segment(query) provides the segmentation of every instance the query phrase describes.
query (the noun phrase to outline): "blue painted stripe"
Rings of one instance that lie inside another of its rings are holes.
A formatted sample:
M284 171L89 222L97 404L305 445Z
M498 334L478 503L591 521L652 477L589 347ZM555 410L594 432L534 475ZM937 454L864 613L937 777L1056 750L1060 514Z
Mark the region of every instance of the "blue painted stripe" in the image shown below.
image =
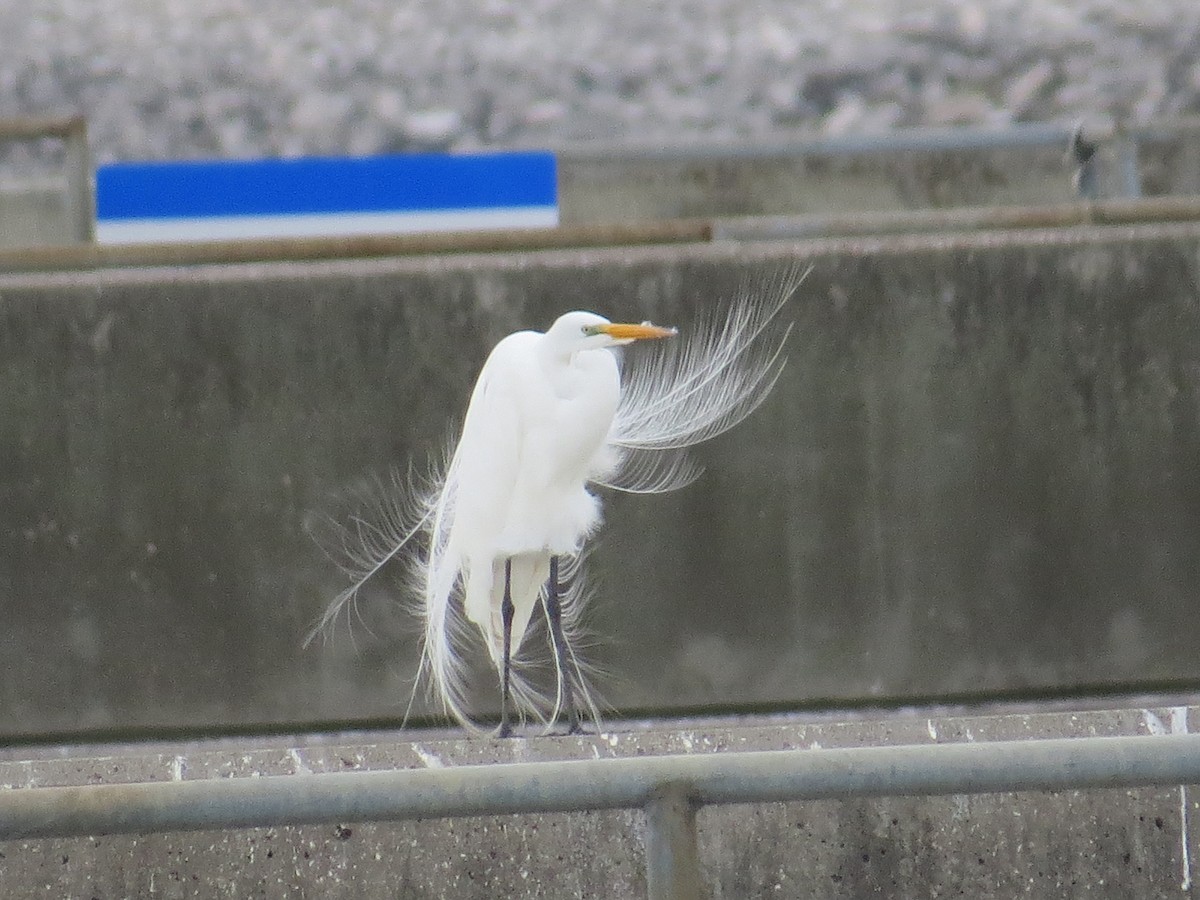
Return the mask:
M555 157L546 151L463 155L405 155L356 158L306 158L279 160L118 163L99 166L96 179L98 221L130 219L438 210L555 206L557 199Z

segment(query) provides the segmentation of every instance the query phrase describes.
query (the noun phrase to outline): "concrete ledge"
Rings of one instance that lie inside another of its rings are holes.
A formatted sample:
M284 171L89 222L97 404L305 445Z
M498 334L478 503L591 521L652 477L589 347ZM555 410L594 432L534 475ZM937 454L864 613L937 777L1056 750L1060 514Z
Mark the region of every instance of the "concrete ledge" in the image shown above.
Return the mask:
M1200 849L1189 823L1196 804L1186 788L1172 788L809 802L704 809L699 818L701 858L712 897L889 896L1175 896L1191 882L1190 860ZM641 813L600 812L401 823L341 823L329 826L1 843L7 888L16 895L39 893L127 897L280 896L365 897L646 896ZM1146 705L1089 711L1033 710L971 715L934 708L859 718L829 716L666 724L618 723L599 735L468 741L443 733L337 735L198 743L7 750L0 761L0 785L13 789L38 786L310 773L681 753L711 754L734 750L824 748L1184 732L1198 711L1181 700L1169 708L1149 698Z
M940 233L956 234L993 231L1026 232L1082 226L1153 226L1200 221L1200 200L1194 195L1011 206L967 206L944 209L848 211L844 208L809 214L704 217L579 224L550 229L486 230L453 234L376 234L334 237L267 238L250 240L201 241L184 243L0 247L0 273L27 273L143 267L171 267L279 262L318 262L449 255L517 253L569 249L579 250L732 241L826 239Z

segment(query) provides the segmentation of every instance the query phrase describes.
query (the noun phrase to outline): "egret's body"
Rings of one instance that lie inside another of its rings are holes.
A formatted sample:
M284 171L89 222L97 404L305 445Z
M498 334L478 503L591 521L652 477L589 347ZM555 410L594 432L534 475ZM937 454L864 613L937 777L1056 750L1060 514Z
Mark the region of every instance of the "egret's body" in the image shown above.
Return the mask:
M354 583L332 604L317 630L333 621L341 607L354 599L360 586L420 530L428 535L428 546L417 570L425 630L423 661L434 693L457 720L473 728L465 703L463 647L471 625L479 630L502 683L502 734L509 731L509 703L552 722L565 707L572 730L578 726L577 696L597 716L574 645L572 624L583 596L575 580L562 578L576 569L585 542L601 523L600 502L591 489L597 485L633 492L661 492L687 485L701 472L682 451L737 424L766 396L780 372L785 332L770 334L775 317L799 280L792 278L765 301L746 298L725 320L674 351L640 360L634 347L634 361L624 381L615 348L635 341L672 337L675 329L613 323L591 312L563 314L545 333L521 331L502 339L488 356L471 395L462 430L445 471L423 499L415 525L366 528L365 547L355 553ZM557 678L555 696L544 699L512 669L540 601L549 628Z
M589 475L603 467L602 448L619 401L619 370L612 352L571 351L571 345L534 332L519 332L500 341L485 363L468 407L458 451L459 490L472 496L470 507L459 509L451 537L467 554L487 546L508 557L535 549L558 553L573 552L598 518L597 502L585 487Z
M610 323L597 315L580 312L563 315L545 335L527 330L510 335L498 343L484 364L471 398L453 463L457 500L442 562L447 571L459 571L463 584L463 606L467 618L481 629L494 663L502 671L507 667L504 639L508 636L508 656L517 652L549 574L551 558L576 554L600 520L599 502L586 488L588 480L607 470L605 444L620 398L620 375L616 357L607 349L619 343L603 332L585 333L586 329L607 327ZM506 589L513 607L512 621L505 627L503 608ZM647 329L645 336L666 336Z

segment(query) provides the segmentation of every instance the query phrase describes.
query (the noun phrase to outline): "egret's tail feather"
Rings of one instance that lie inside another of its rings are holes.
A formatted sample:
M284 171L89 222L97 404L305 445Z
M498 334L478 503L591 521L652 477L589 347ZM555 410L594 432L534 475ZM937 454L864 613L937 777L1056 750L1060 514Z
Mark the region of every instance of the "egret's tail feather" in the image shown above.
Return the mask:
M603 702L593 686L598 670L585 660L585 651L591 642L585 623L586 609L592 595L583 578L584 558L580 556L560 556L560 590L558 598L561 611L560 621L564 643L565 668L561 667L554 647L545 590L538 597L541 616L529 626L536 632L525 645L535 649L520 653L512 661L510 686L512 706L520 722L537 721L547 733L563 715L567 683L571 685L575 709L581 717L599 727Z
M421 673L426 676L428 688L433 700L449 715L470 731L477 733L482 730L467 712L468 653L466 648L474 632L464 613L461 598L463 560L451 544L451 536L457 499L457 457L451 459L437 490L430 495L426 553L415 561L414 579L419 583L425 629L421 653Z
M554 668L547 670L544 648L552 646L547 632L545 640L530 640L531 635L522 635L527 640L512 642L517 648L510 660L510 710L522 725L533 719L548 730L561 715L565 680L570 678L577 706L584 717L599 724L601 703L592 685L594 671L583 659L581 648L586 641L582 615L588 598L582 578L582 558L560 557L562 623L568 671L560 671L555 653L549 653ZM502 668L502 653L496 653L487 645L482 653L473 652L488 639L467 618L457 597L444 603L437 601L430 606L435 611L427 617L423 661L431 699L468 731L484 734L486 728L468 712L469 671L463 660L483 658L491 659L493 676ZM545 589L536 598L543 615L529 627L549 632Z
M482 734L486 729L469 711L471 659L488 658L493 664L493 673L501 669L502 650L496 650L496 642L503 638L490 621L475 624L467 615L464 605L463 560L450 540L457 497L457 467L453 459L431 503L427 526L427 553L416 561L414 576L421 587L425 632L421 655L421 666L431 701L471 733ZM530 663L519 651L521 637L514 634L513 646L517 649L510 662L510 699L519 722L524 723L528 714L543 719L545 703L535 685L525 677ZM477 653L480 641L485 644L485 654Z
M477 639L478 633L463 614L461 603L456 598L457 567L435 555L417 561L417 577L422 580L425 588L423 612L425 631L421 652L421 670L431 700L446 713L471 732L478 733L482 730L468 713L468 671L467 660L471 658L469 649L472 638Z
M327 515L311 517L305 524L306 530L326 555L349 578L350 584L335 597L309 631L303 643L306 648L320 635L327 641L344 611L351 626L357 616L357 598L365 585L403 550L425 526L429 515L418 480L411 471L404 474L394 470L387 478L373 477L348 492L346 499L353 510L344 522Z
M595 484L629 493L642 494L664 493L687 486L703 475L703 466L683 449L655 450L640 448L618 447L615 456L616 462L609 471L595 476L590 480Z
M358 598L366 583L402 554L409 556L409 579L420 602L417 614L425 623L417 681L405 712L406 721L423 686L428 700L469 731L482 734L486 729L470 713L470 660L482 656L476 652L484 635L465 615L462 600L462 562L449 540L456 498L454 460L418 479L411 471L372 479L355 488L342 503L353 510L342 523L325 515L308 523L308 530L332 562L347 575L351 583L335 597L305 638L306 647L320 635L328 639L340 617L355 618ZM510 700L520 723L533 719L549 727L559 715L563 696L563 678L570 678L584 715L599 723L598 702L590 685L591 671L578 653L582 638L581 615L586 596L582 586L582 557L560 557L562 621L569 667L566 674L555 669L551 688L543 653L519 650L525 642L516 639L511 667ZM537 592L536 604L545 609L545 587Z

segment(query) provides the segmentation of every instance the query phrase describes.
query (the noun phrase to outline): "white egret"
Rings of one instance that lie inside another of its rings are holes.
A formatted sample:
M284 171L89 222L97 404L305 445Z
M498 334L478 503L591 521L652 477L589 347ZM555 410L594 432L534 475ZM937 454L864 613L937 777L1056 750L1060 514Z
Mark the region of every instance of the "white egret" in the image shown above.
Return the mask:
M673 340L677 330L654 325L613 323L596 313L576 311L561 315L545 333L523 330L503 338L489 354L472 392L460 436L442 472L433 475L424 490L410 492L411 509L389 500L379 521L356 518L337 549L353 582L332 603L307 640L331 625L364 585L413 538L424 537L413 575L424 632L421 668L443 709L470 730L479 730L468 711L465 691L467 644L476 628L501 681L501 736L511 732L510 706L544 720L549 728L564 710L572 733L580 728L580 705L594 722L600 718L577 651L576 623L585 598L578 571L585 543L602 520L594 486L636 493L661 493L689 485L702 471L685 449L730 429L755 409L772 389L784 366L783 347L790 327L780 322L779 312L803 276L791 273L761 295L744 291L730 305L724 317L711 316L687 339ZM553 697L544 696L523 674L518 651L539 605L548 625L556 675ZM655 348L633 349L622 373L617 348L639 341L655 341Z

